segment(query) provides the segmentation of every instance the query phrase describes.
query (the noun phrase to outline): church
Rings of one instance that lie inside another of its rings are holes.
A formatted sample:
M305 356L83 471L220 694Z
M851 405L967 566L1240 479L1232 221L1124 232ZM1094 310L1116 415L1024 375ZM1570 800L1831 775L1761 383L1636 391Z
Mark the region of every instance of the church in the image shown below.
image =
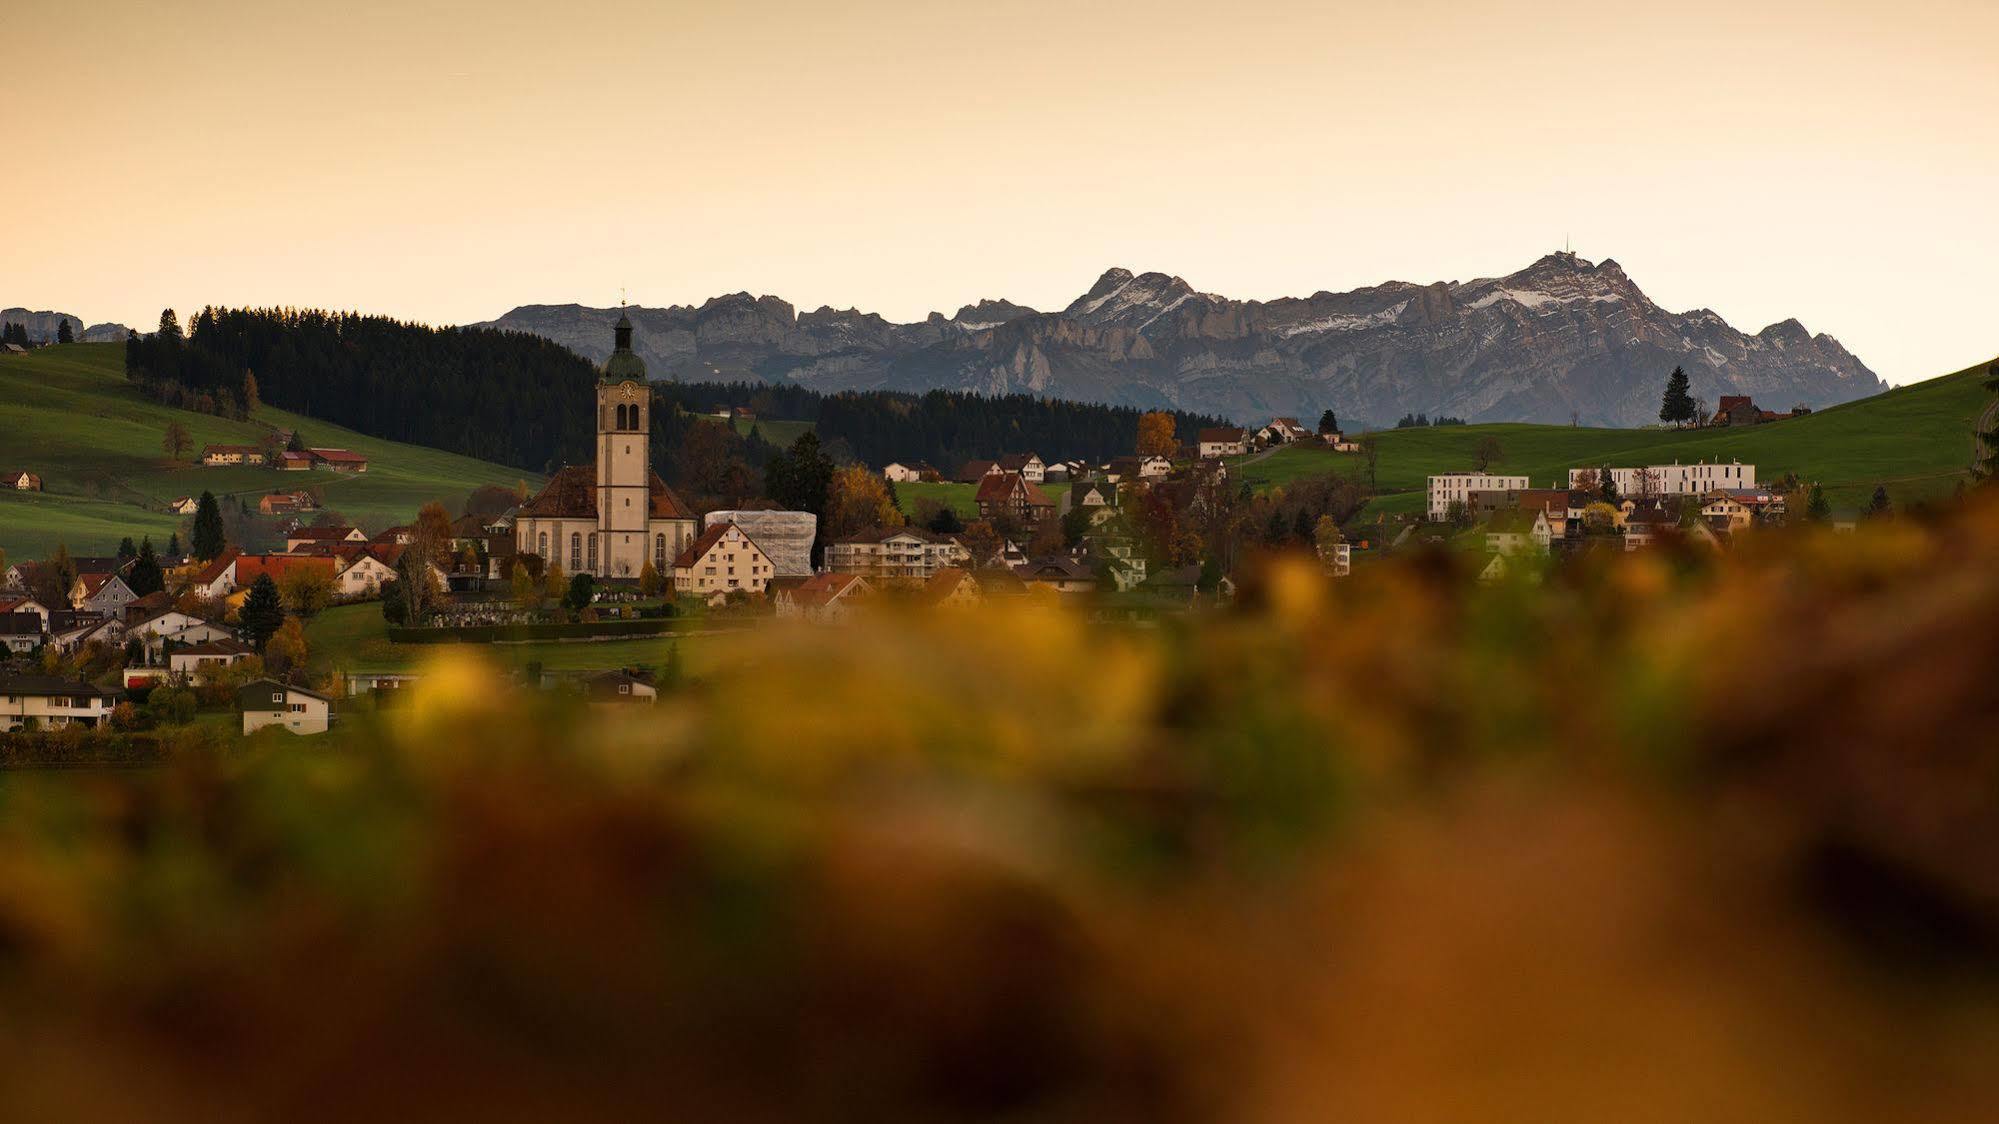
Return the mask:
M631 348L633 327L622 313L615 327L615 348L597 380L595 465L566 465L516 515L517 552L534 554L570 574L588 573L602 580L636 580L649 560L657 572L670 580L673 561L698 532L697 517L650 467L649 433L651 398L645 365Z

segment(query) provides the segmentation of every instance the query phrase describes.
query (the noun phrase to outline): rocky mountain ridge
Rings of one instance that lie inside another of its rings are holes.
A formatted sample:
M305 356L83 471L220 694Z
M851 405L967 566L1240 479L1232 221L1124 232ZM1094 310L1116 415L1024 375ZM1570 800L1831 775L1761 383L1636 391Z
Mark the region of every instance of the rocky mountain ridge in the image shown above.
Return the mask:
M1005 300L989 300L904 325L852 309L799 312L778 297L729 294L694 307L630 308L637 348L656 378L790 380L822 390L951 388L998 394L1016 392L1142 406L1168 405L1255 421L1276 414L1310 417L1331 406L1345 419L1386 423L1410 411L1457 416L1473 421L1528 421L1626 426L1656 423L1661 388L1674 365L1687 368L1696 395L1712 403L1724 394L1751 394L1765 407L1824 406L1879 393L1886 385L1836 340L1788 319L1752 335L1738 331L1709 309L1673 314L1653 303L1613 260L1598 264L1560 252L1504 277L1426 284L1392 282L1358 290L1260 302L1202 293L1177 276L1112 269L1062 311L1045 313ZM543 305L518 307L487 326L533 332L599 362L608 354L617 309Z
M38 344L55 343L59 335L59 325L64 321L69 322L78 342L119 342L127 338L130 330L122 324L108 323L86 326L80 318L70 314L51 311L32 311L25 308L16 307L0 310L0 323L15 323L24 325L30 340Z

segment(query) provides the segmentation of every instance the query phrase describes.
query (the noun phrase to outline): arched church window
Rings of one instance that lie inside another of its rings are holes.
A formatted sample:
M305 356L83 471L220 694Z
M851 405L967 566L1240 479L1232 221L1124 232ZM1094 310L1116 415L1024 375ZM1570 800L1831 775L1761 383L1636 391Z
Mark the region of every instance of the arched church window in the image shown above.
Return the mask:
M580 533L572 532L570 542L570 560L569 569L573 572L580 572L582 566L581 537Z
M538 541L538 545L536 553L545 560L549 557L548 553L549 545L547 532L539 532Z
M595 532L588 536L587 543L588 547L587 568L593 571L597 568L598 554L598 536Z
M664 572L666 565L666 536L662 533L655 535L654 550L654 566L656 571Z

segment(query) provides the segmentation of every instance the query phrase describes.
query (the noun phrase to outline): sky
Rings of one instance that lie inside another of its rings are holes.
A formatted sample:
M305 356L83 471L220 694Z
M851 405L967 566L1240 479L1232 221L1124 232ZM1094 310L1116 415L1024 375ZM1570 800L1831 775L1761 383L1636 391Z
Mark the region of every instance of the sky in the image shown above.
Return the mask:
M739 290L911 320L988 297L1059 309L1112 266L1177 274L1200 290L1253 300L1403 281L1463 280L1510 272L1571 241L1587 259L1614 258L1655 301L1675 311L1708 306L1747 332L1790 317L1835 336L1893 384L1950 372L1999 355L1993 279L1999 256L1999 3L1994 0L1692 0L1643 6L1601 0L1120 2L520 2L280 4L210 0L5 0L0 106L15 142L0 159L0 302L151 328L163 306L290 305L354 309L440 324L484 321L524 303L680 305Z

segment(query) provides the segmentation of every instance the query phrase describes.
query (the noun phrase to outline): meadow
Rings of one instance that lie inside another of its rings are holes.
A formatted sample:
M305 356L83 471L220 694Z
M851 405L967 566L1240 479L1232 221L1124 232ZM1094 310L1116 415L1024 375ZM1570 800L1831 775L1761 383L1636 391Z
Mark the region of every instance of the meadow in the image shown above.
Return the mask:
M432 449L378 439L268 406L259 407L251 421L237 422L167 407L144 398L124 377L122 345L90 344L45 348L23 356L0 357L0 470L23 469L44 477L43 495L0 492L0 547L16 558L41 557L61 541L75 554L109 554L123 536L152 535L159 546L187 521L164 510L169 500L206 491L254 499L265 492L311 487L324 490L325 504L372 531L411 520L423 503L437 499L454 509L473 488L483 485L538 487L540 476ZM204 444L255 444L270 428L297 429L311 446L348 448L369 457L369 471L355 476L330 472L281 473L257 467L206 467L165 457L161 440L170 421L187 428L195 456Z
M1815 412L1811 416L1741 429L1605 429L1523 424L1484 424L1379 431L1378 496L1370 511L1401 513L1422 511L1428 475L1473 469L1475 448L1488 437L1498 440L1503 454L1488 470L1528 476L1533 487L1565 485L1569 468L1735 460L1756 466L1760 482L1791 472L1807 483L1820 482L1835 510L1861 510L1881 484L1898 505L1949 497L1968 478L1974 426L1994 396L1985 386L1987 364L1893 390L1876 397ZM1362 457L1294 446L1240 467L1239 478L1260 489L1327 472L1365 473Z
M549 671L589 671L644 667L661 670L676 649L684 673L697 678L730 666L732 658L742 651L741 633L723 625L709 625L700 618L686 618L683 630L669 635L613 640L554 640L469 646L409 644L391 642L379 603L361 603L330 608L317 615L305 628L311 665L316 672L397 671L413 670L441 656L473 653L499 667L517 670L534 663Z

